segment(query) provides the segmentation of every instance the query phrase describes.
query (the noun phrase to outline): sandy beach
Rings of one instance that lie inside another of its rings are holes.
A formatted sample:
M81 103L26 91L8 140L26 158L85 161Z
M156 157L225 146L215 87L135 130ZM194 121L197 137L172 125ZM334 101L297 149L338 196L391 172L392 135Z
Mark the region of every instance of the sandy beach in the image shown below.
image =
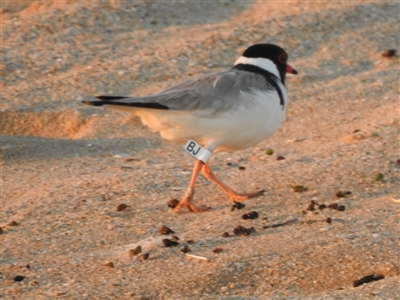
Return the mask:
M5 1L0 4L1 21L0 106L1 142L0 299L224 299L228 300L291 299L400 299L400 60L398 54L391 55L387 50L400 50L399 1L316 2L310 1L250 1L198 2L180 1L158 2L142 1ZM172 199L181 199L188 185L194 161L180 145L166 141L129 114L82 105L81 101L94 100L96 95L151 95L187 79L229 68L249 45L268 42L280 45L289 53L289 63L300 73L286 79L290 102L285 122L271 138L248 150L213 155L211 162L217 175L239 191L265 190L264 195L244 202L245 208L232 210L232 201L212 183L200 176L196 189L195 204L212 207L204 213L174 212L166 204ZM234 235L238 226L255 229L248 235ZM165 247L162 239L175 239L179 244L173 247ZM258 212L259 218L243 220L242 215L254 211ZM175 233L162 236L160 226L168 226Z

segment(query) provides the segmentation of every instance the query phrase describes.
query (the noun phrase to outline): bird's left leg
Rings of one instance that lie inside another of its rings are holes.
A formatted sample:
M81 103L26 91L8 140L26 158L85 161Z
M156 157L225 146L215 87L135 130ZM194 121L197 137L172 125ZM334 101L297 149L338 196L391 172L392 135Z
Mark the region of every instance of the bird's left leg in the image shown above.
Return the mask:
M178 205L174 208L175 213L180 211L182 207L186 207L190 210L188 211L197 212L201 212L207 210L207 209L200 208L193 204L192 200L194 195L194 189L195 185L198 175L202 168L203 168L204 164L201 160L196 160L196 162L193 171L190 183L185 195Z
M216 184L232 199L236 201L243 201L249 199L249 198L258 196L263 194L265 190L262 190L250 193L239 193L235 191L216 177L211 168L208 162L203 166L202 171L204 176Z

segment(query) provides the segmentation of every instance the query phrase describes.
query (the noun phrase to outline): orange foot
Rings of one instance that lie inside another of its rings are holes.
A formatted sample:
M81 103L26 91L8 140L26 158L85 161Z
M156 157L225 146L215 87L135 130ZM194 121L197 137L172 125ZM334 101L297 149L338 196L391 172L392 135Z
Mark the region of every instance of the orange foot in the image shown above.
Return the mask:
M230 198L234 200L235 201L244 201L249 199L250 198L259 196L264 194L265 190L262 190L250 193L238 193L231 190L230 191L226 191Z
M190 197L185 196L181 201L174 209L175 212L179 212L183 207L187 207L189 211L194 212L202 212L210 210L212 208L206 207L201 208L197 206L191 201L193 199Z

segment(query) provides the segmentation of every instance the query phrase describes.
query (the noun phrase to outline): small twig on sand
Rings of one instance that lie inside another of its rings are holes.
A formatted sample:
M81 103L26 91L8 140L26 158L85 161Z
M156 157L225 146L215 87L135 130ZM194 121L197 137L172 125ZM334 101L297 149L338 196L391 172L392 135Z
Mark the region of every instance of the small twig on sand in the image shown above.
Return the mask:
M210 260L206 257L196 255L190 254L186 254L186 257L191 258L202 260L208 262L210 262Z
M289 220L285 222L271 225L267 225L263 226L263 229L274 228L283 226L292 224L297 222L297 219L291 219L293 220Z

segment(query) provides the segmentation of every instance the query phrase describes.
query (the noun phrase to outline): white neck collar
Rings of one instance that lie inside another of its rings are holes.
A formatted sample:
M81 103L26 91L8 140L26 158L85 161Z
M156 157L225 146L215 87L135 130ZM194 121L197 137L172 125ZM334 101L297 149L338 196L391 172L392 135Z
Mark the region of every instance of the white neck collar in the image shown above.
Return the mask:
M235 65L242 64L246 64L255 66L260 68L273 74L279 78L281 81L281 77L279 72L275 64L270 59L262 58L250 58L242 56L235 62Z

